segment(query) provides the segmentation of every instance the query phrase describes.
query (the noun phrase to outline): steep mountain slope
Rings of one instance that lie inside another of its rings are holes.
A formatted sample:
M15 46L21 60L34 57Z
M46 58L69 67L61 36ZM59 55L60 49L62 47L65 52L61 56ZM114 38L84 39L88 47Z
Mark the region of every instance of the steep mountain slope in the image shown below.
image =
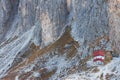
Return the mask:
M89 67L86 71L82 71L79 73L72 74L67 76L62 79L67 80L119 80L120 78L120 70L119 72L120 64L120 59L118 58L114 58L110 63L104 66L97 66L93 64L92 60L87 62L88 63L88 67ZM116 65L117 63L117 67Z
M109 76L109 79L115 79L115 75L119 80L119 66L115 67L117 62L119 65L119 27L120 20L119 12L120 0L0 0L0 79L3 80L62 80L66 79L69 80L69 77L72 76L77 78L80 78L84 80L90 79L107 80L106 75ZM96 67L93 63L92 59L93 59L92 55L93 51L99 49L104 50L105 54L105 62L104 60L105 65ZM111 62L111 58L108 57L112 55L118 58L114 58ZM88 76L86 73L92 74ZM115 69L112 73L112 69ZM93 70L98 72L92 72ZM101 71L105 70L108 72ZM76 75L69 75L74 74ZM77 77L76 76L77 73Z

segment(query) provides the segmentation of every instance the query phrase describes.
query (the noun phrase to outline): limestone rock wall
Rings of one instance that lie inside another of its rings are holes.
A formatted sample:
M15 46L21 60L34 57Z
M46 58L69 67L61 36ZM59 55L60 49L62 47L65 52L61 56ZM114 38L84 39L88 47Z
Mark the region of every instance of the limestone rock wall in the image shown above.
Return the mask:
M50 53L49 50L53 50L53 53L57 48L57 55L59 55L60 56L55 57L54 61L58 58L62 59L63 58L58 54L60 53L65 54L69 56L73 55L72 56L74 60L69 61L69 65L64 68L72 67L70 66L75 62L73 61L78 61L82 58L84 58L91 54L92 54L93 50L99 49L103 49L107 51L119 52L119 42L120 38L119 35L119 31L120 17L119 11L120 4L120 0L0 0L0 78L4 76L11 67L11 66L14 67L12 63L16 60L19 60L19 57L24 54L27 55L27 57L22 58L25 62L30 59L32 60L32 62L36 61L36 57L40 57L42 60L42 57L38 55L49 53ZM44 66L49 64L52 65L52 63L49 63L49 59L51 59L50 55L46 56L44 54L43 58L44 58L48 57ZM66 27L68 27L69 34L65 32ZM36 49L30 47L33 43L35 48ZM60 67L58 71L58 72L62 72L61 67ZM30 66L25 64L21 67L26 66ZM67 57L64 55L64 61ZM57 61L58 63L62 64L61 62ZM74 56L71 52L75 53ZM77 63L77 67L79 63L80 62ZM29 55L34 55L32 56L28 56ZM17 65L20 67L22 66ZM54 57L54 55L51 56ZM39 69L39 67L36 68ZM43 50L46 49L48 50Z

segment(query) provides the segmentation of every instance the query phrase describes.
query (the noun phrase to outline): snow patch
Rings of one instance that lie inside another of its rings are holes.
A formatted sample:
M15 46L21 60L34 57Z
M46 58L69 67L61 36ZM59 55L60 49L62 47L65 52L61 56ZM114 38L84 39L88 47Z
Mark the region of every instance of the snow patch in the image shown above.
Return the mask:
M33 27L25 33L20 37L15 40L13 41L15 42L12 42L6 45L0 49L0 57L1 55L0 60L0 78L4 76L6 72L11 66L17 54L22 50L29 44L31 39L33 36L33 32L35 27Z
M33 76L37 78L40 77L40 73L38 72L33 72Z
M19 76L17 76L16 75L15 80L19 80Z

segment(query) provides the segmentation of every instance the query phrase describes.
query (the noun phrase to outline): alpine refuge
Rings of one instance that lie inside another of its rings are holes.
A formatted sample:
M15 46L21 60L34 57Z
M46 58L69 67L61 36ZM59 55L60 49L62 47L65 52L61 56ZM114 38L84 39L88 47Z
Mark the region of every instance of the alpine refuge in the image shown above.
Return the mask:
M99 65L104 64L105 54L103 50L95 50L93 53L93 62L94 62Z

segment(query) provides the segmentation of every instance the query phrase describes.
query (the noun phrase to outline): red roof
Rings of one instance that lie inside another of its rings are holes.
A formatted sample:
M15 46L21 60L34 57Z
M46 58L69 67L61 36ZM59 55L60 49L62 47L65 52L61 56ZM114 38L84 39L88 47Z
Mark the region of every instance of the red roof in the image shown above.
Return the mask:
M93 57L100 56L104 56L105 54L103 50L97 50L93 52Z

